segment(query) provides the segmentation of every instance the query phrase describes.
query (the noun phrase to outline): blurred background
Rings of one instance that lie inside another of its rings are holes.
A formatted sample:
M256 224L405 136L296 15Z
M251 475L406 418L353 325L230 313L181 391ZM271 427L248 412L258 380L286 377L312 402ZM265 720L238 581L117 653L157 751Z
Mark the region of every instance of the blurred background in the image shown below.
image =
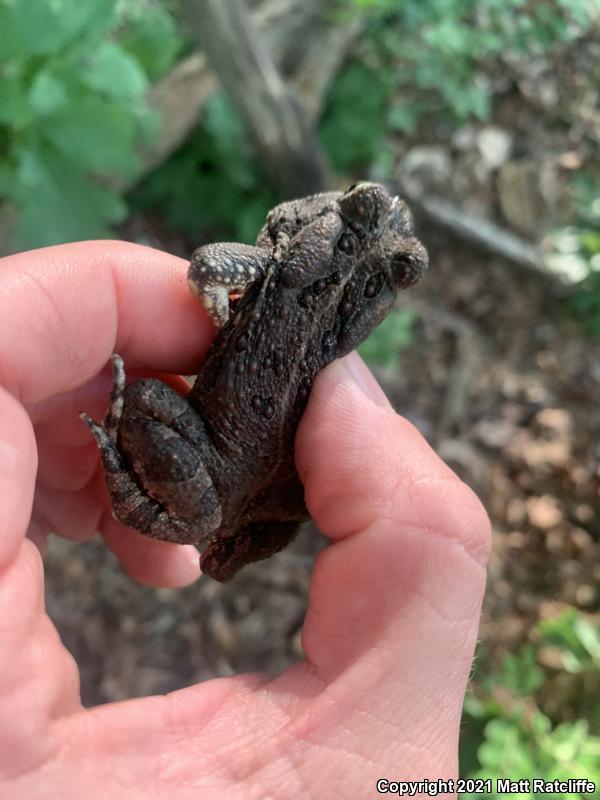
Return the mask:
M367 179L383 180L409 200L432 261L427 275L361 349L398 410L414 422L441 455L481 497L493 521L494 543L477 658L464 712L461 766L463 776L600 778L600 0L187 0L0 0L0 254L62 242L108 236L139 242L186 257L201 243L222 239L253 241L268 209L278 200ZM204 580L184 591L152 590L130 581L98 542L76 545L54 538L46 560L48 610L81 667L83 701L88 705L178 688L198 680L242 670L279 671L302 656L300 636L313 557L327 542L310 525L288 551L245 570L228 586Z

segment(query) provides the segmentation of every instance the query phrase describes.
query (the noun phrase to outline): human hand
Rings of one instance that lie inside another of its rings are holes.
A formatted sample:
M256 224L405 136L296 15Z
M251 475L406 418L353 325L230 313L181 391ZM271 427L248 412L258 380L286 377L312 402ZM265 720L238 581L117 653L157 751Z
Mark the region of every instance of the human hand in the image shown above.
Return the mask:
M98 374L115 349L126 358L129 376L155 369L190 374L209 344L212 329L186 287L186 263L164 254L134 245L100 242L75 244L17 255L0 261L0 497L0 796L14 800L152 798L375 796L377 779L455 778L460 712L477 633L489 539L488 519L472 492L441 462L411 425L394 413L362 362L354 356L331 365L318 376L296 439L296 460L312 516L334 543L316 560L303 639L306 659L280 676L244 675L210 681L174 693L85 710L80 705L77 669L44 611L42 565L39 551L25 535L26 529L42 550L49 530L81 541L99 530L131 575L152 585L177 586L199 576L196 550L144 538L112 519L95 446L76 413L84 408L99 418L110 387L110 373Z

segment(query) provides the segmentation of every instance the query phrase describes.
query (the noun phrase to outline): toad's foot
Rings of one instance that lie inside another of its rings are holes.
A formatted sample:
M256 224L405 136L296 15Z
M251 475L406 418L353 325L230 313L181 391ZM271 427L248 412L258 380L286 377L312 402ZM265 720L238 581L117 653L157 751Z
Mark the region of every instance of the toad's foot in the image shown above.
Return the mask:
M103 424L98 424L86 414L80 415L93 434L99 448L115 517L125 524L155 538L180 543L199 543L219 527L221 520L221 504L206 465L212 447L201 419L186 399L166 384L156 379L144 379L126 387L123 361L116 354L113 358L114 383L109 409Z

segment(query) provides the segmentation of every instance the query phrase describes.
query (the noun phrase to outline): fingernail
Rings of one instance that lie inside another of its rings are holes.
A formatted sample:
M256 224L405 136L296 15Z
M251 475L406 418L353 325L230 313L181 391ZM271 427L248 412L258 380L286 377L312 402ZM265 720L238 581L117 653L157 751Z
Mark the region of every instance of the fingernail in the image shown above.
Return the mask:
M195 546L191 545L181 545L178 549L180 560L178 565L188 581L191 582L197 579L201 573L199 565L200 554Z
M368 367L362 359L357 353L353 352L340 361L346 368L354 381L368 398L382 408L390 410L392 407L387 397Z

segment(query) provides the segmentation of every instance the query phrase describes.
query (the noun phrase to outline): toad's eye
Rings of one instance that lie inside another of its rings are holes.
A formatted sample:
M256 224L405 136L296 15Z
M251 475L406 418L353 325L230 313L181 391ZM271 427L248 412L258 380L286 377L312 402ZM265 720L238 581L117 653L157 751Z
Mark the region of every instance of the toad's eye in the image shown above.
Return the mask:
M339 202L342 217L349 223L359 227L365 231L374 231L379 225L383 200L382 190L377 184L359 183L353 189L349 190L340 197Z
M354 206L353 210L357 221L365 225L370 224L374 218L375 206L374 198L365 192L364 194L354 199Z
M351 255L355 253L357 246L356 238L352 233L346 232L341 235L337 243L338 249L347 255Z
M385 280L384 272L379 272L370 277L365 285L364 292L364 296L369 299L378 295L383 287Z
M423 271L423 264L410 257L410 255L404 252L398 252L392 258L391 264L394 283L398 289L404 289L413 285L420 277Z

